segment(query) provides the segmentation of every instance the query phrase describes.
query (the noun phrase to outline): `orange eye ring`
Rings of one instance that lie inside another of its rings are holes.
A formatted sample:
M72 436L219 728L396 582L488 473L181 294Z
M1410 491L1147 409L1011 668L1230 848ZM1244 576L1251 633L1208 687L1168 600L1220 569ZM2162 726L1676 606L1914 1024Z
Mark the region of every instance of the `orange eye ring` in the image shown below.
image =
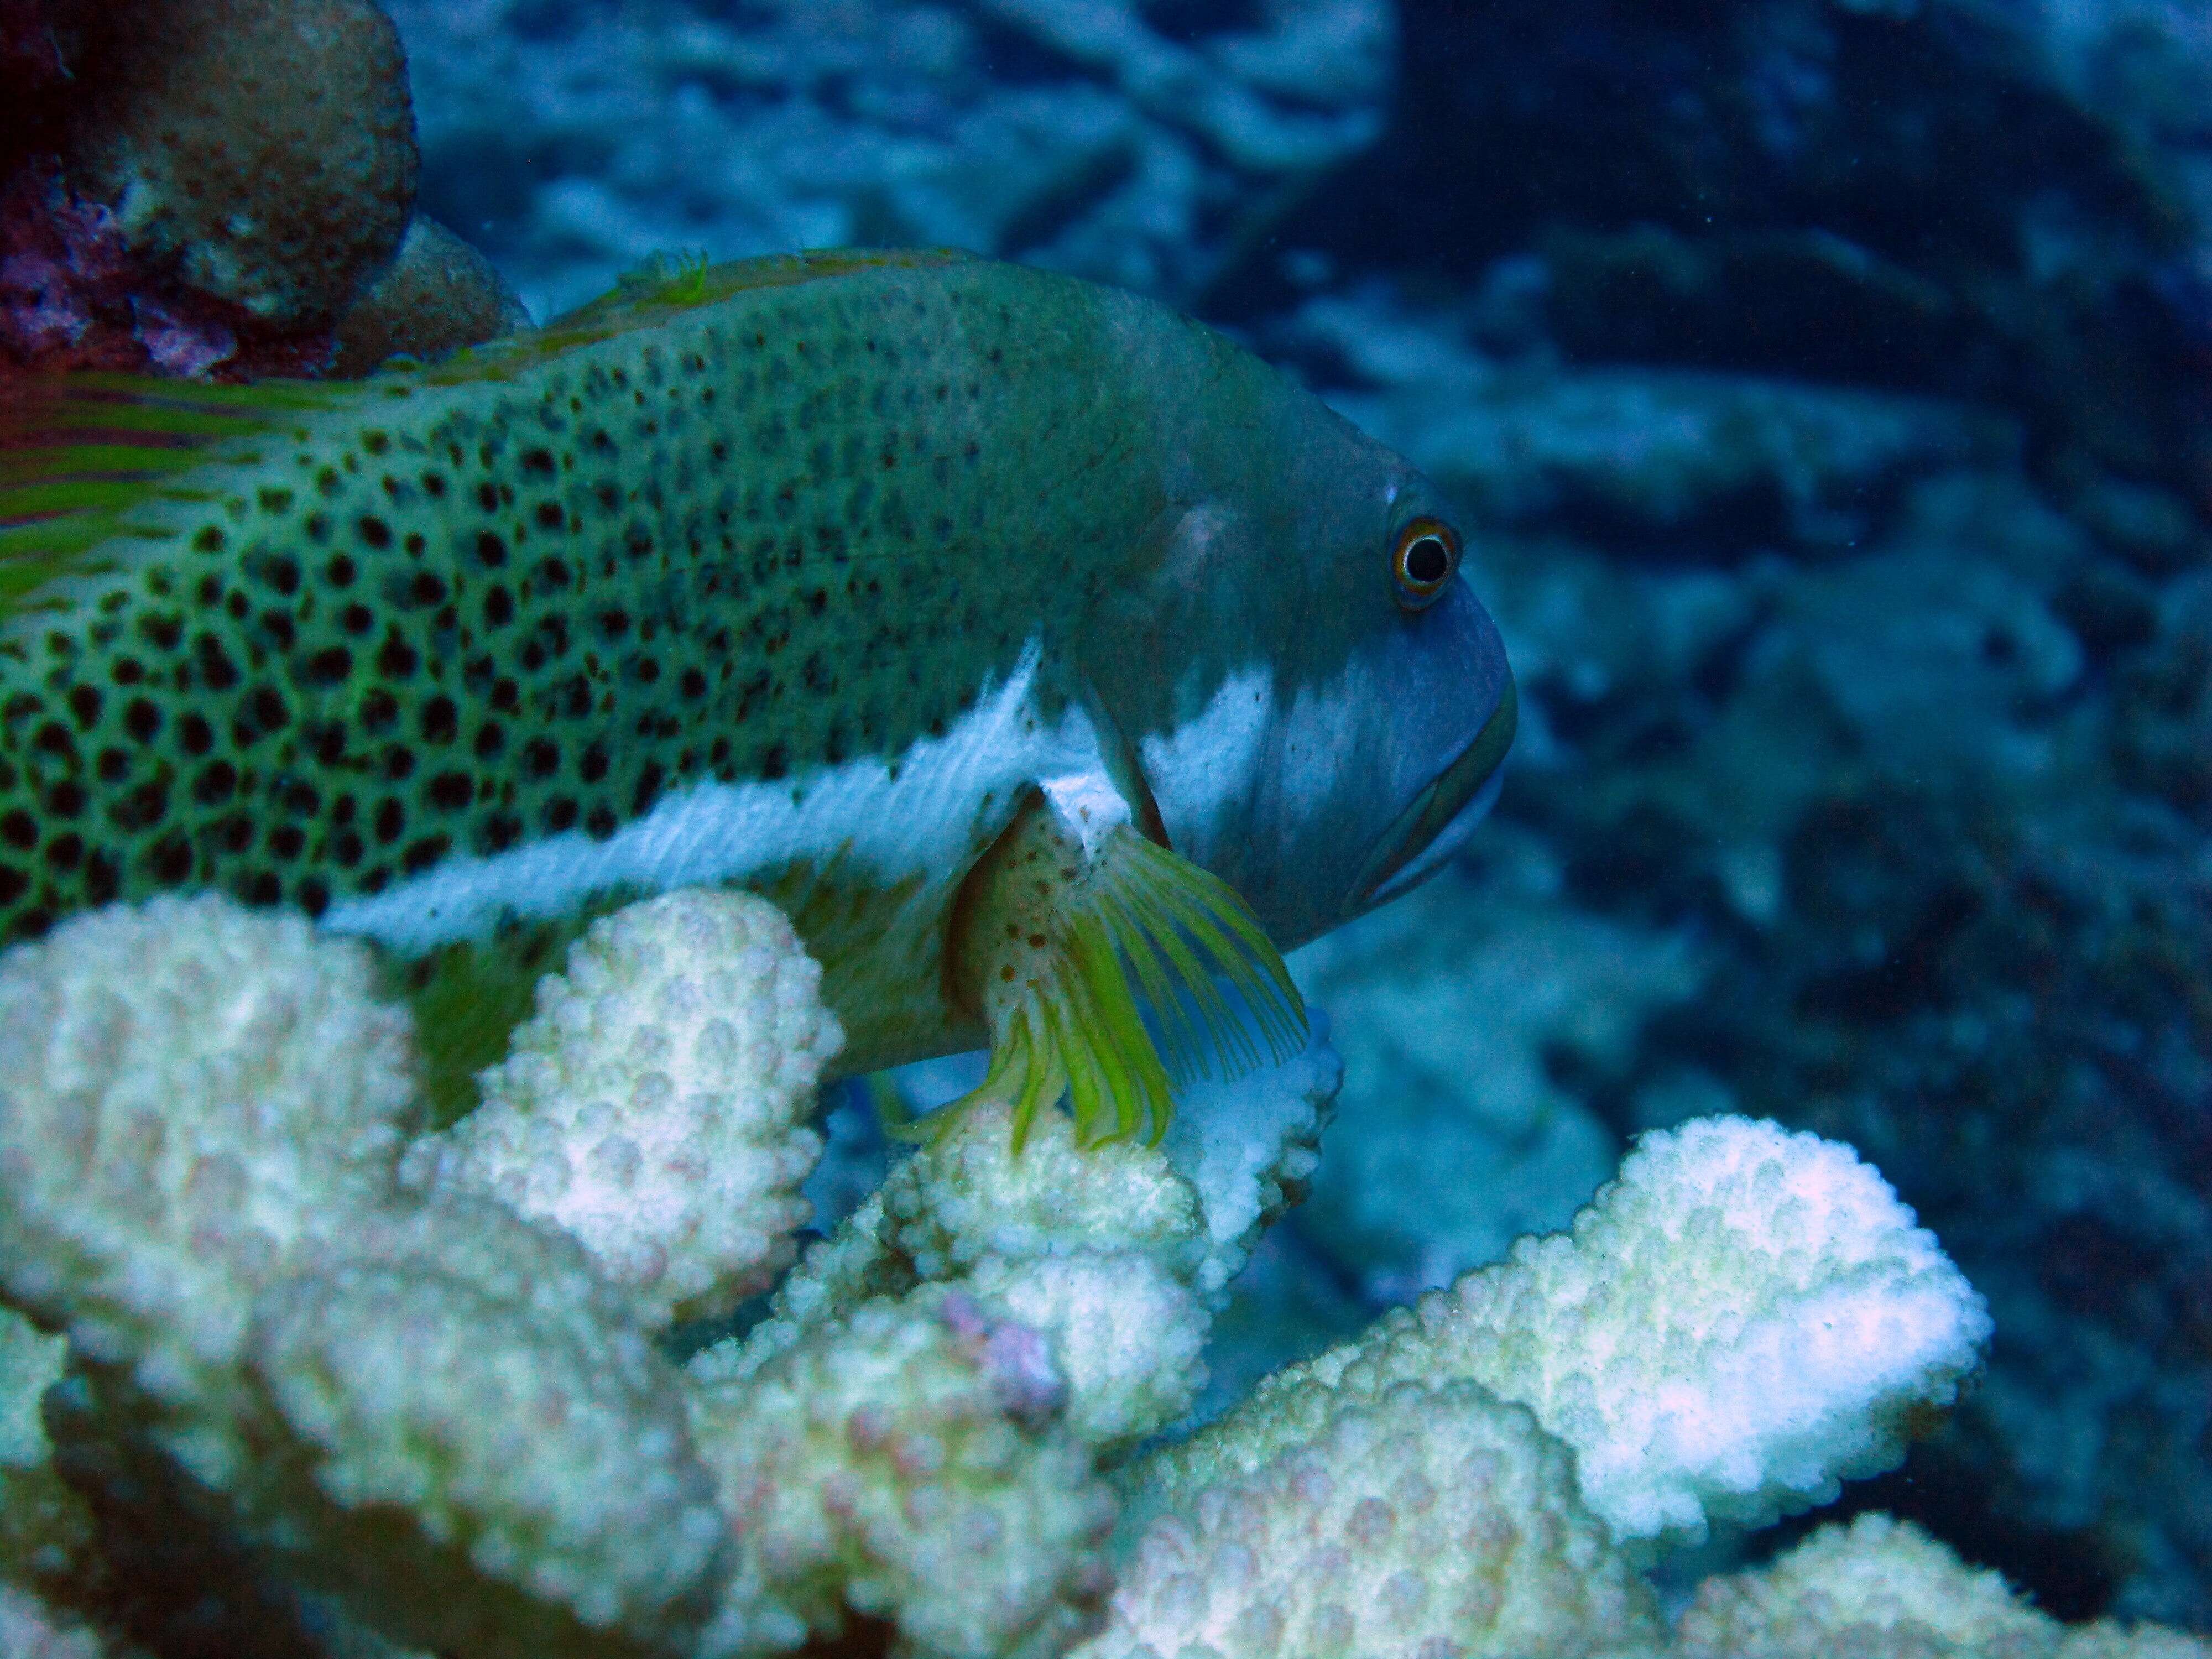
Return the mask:
M1396 597L1401 606L1411 611L1426 608L1439 598L1457 570L1462 546L1458 532L1437 518L1421 516L1410 520L1399 533L1392 555L1392 568Z

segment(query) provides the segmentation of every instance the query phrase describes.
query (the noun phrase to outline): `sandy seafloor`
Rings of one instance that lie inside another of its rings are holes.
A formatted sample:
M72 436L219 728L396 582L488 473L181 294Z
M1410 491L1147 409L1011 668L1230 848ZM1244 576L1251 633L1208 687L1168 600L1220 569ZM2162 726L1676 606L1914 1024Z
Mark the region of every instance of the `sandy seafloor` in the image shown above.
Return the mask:
M1523 738L1494 819L1448 874L1297 959L1308 994L1332 1011L1349 1079L1315 1194L1255 1262L1217 1341L1212 1401L1572 1212L1639 1129L1738 1109L1849 1139L1889 1176L1990 1299L1998 1326L1986 1378L1942 1435L1842 1504L1911 1515L2068 1619L2106 1612L2212 1629L2212 14L2184 0L390 0L410 49L425 160L422 204L488 252L543 319L661 250L733 256L845 242L957 244L1146 289L1232 329L1431 471L1465 509L1472 579L1504 629L1523 690ZM872 1154L850 1112L817 1192L830 1200Z

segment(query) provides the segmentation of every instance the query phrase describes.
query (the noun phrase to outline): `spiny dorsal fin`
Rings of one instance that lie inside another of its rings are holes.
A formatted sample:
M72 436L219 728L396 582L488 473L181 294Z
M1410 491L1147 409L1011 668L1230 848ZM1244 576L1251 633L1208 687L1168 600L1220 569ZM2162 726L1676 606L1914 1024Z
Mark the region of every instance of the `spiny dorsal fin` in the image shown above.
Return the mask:
M758 257L714 265L699 258L658 258L620 279L613 290L536 329L464 350L434 366L404 368L393 372L420 376L425 385L445 385L509 379L568 350L662 323L750 291L791 287L878 270L926 270L970 262L978 256L951 249L853 249Z

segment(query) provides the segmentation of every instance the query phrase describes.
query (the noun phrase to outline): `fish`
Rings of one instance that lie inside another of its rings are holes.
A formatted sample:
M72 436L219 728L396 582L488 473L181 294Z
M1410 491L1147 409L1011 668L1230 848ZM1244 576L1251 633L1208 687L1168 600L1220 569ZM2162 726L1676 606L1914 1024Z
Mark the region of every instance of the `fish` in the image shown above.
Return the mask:
M746 888L781 905L823 969L822 994L847 1030L843 1074L988 1046L986 1093L1015 1102L1018 1138L1037 1111L1064 1102L1087 1141L1159 1133L1182 1081L1297 1049L1306 1017L1279 953L1404 891L1448 860L1496 795L1517 708L1502 641L1461 570L1464 533L1431 484L1290 377L1215 330L1131 293L950 251L843 252L650 270L542 330L356 380L215 386L92 375L0 386L0 942L34 938L76 910L187 888L304 911L326 933L367 940L416 1014L424 1087L449 1121L580 929L623 902L682 886Z

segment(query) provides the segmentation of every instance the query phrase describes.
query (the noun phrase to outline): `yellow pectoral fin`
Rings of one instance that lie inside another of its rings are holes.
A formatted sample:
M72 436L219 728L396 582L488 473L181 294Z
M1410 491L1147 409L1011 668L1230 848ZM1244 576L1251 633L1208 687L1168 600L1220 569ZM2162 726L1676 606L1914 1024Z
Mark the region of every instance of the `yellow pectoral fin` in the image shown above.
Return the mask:
M1157 1141L1170 1116L1176 1078L1237 1074L1296 1055L1307 1041L1304 1006L1276 950L1244 902L1220 879L1122 823L1083 837L1042 793L1031 799L976 867L962 895L951 956L956 994L981 1013L993 1038L989 1073L969 1099L996 1098L1010 1103L1017 1150L1038 1110L1066 1098L1080 1140L1088 1146L1141 1134Z

